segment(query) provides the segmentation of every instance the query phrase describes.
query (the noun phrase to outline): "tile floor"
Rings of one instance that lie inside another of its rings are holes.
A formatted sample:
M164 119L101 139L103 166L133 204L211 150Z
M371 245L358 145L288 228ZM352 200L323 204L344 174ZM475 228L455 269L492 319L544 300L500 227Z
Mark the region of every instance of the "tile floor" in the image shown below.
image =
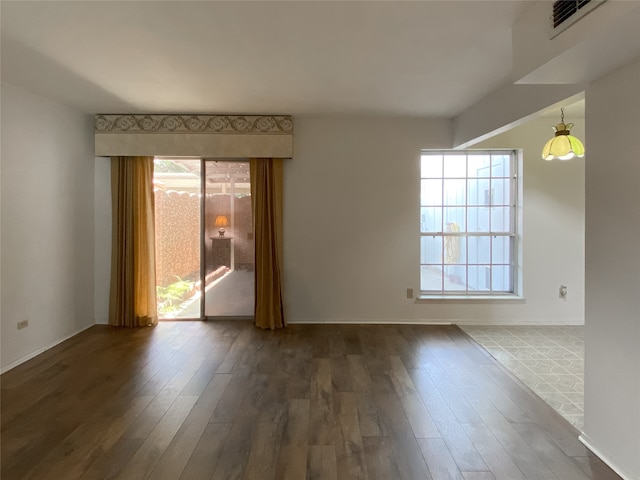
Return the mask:
M584 415L584 346L582 326L460 326L463 330L530 388L577 428L582 431Z

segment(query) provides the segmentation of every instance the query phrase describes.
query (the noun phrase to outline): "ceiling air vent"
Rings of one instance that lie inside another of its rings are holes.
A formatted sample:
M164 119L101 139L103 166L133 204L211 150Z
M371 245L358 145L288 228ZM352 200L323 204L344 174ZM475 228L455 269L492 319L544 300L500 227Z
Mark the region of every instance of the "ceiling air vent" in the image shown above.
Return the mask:
M553 3L553 10L551 18L552 25L551 38L552 38L573 24L592 10L607 0L558 0Z

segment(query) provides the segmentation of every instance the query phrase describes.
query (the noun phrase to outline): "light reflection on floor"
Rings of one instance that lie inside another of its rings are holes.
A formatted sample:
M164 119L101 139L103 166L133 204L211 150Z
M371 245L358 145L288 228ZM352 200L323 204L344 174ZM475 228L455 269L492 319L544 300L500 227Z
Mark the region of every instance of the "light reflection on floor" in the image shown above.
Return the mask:
M252 317L254 313L254 272L235 270L224 275L224 276L208 285L205 294L205 316L213 316ZM180 313L181 318L200 318L200 303L199 297Z

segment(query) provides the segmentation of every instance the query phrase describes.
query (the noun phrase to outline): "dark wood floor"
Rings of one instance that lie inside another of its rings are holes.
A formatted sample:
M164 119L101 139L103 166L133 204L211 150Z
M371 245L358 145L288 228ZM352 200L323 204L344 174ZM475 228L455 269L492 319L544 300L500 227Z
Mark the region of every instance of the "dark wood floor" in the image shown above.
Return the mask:
M578 432L518 381L456 327L424 326L380 326L292 325L284 331L262 331L243 321L228 322L165 322L154 328L130 330L96 326L1 376L1 479L78 479L259 479L385 479L540 480L619 479L577 440Z

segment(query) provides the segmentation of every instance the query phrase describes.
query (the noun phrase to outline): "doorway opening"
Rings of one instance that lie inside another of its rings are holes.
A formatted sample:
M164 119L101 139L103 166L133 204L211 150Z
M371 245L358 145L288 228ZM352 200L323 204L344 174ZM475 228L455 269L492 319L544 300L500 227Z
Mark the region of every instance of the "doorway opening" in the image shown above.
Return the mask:
M253 318L254 309L254 252L249 161L190 158L156 158L154 162L154 188L156 204L156 256L158 311L160 319Z

